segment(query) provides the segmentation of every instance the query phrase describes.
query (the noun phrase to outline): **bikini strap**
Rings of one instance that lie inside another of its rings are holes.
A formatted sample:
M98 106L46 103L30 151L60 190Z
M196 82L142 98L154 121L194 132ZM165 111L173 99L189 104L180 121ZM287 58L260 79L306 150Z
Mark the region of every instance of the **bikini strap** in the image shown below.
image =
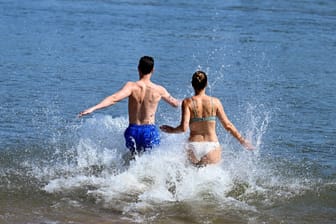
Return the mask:
M210 98L212 107L211 116L215 116L214 113L214 108L213 97L211 97L211 100Z
M194 113L194 117L197 118L198 117L197 114L196 105L194 100L192 98L193 107L192 108Z

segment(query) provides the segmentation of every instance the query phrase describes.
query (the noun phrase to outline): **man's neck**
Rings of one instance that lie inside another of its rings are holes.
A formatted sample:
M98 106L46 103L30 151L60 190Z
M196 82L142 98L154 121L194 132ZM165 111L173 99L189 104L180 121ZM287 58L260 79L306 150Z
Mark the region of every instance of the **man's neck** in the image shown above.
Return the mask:
M140 79L138 79L144 82L150 82L151 81L151 77L152 73L151 73L144 75L140 75Z

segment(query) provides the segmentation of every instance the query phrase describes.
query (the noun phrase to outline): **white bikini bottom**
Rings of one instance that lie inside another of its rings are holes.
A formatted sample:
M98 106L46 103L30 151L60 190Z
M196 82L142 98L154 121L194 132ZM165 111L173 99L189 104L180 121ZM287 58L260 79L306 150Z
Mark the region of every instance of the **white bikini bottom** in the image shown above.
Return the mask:
M197 160L200 161L202 157L209 153L209 152L213 150L218 149L220 146L219 142L189 142L186 144L186 148L189 150L193 150L192 151Z

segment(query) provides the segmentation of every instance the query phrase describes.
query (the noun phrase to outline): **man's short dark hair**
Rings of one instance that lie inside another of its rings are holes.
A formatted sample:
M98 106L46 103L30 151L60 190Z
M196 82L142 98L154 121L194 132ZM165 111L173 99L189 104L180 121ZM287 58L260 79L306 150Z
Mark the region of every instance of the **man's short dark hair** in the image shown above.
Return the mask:
M154 66L154 59L152 57L148 56L144 56L140 58L138 68L140 72L144 75L148 74L153 70Z

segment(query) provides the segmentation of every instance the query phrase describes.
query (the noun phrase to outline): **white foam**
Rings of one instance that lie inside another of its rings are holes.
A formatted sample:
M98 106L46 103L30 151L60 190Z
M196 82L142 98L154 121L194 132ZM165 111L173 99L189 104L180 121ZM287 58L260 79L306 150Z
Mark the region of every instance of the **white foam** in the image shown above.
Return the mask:
M163 204L173 202L185 202L191 204L197 201L211 201L224 208L230 207L245 210L255 211L254 206L249 205L249 201L253 201L258 194L265 198L265 203L272 203L275 197L291 197L290 192L299 193L294 189L302 189L302 183L282 181L281 177L269 179L274 174L262 161L258 151L254 153L245 150L241 147L236 148L224 139L220 142L223 148L222 160L220 164L199 168L192 166L187 159L183 146L188 134L170 135L162 133L162 142L161 146L131 161L127 162L124 155L128 153L124 145L123 133L127 123L127 118L113 118L109 116L96 116L85 121L80 130L80 138L76 150L77 156L74 164L68 167L70 175L56 177L49 181L44 190L50 193L64 191L71 191L78 188L87 189L87 193L105 206L125 212L137 214L149 209L155 209L156 204ZM272 193L274 189L278 191L276 196ZM284 182L289 190L283 187ZM261 127L262 133L266 127Z

